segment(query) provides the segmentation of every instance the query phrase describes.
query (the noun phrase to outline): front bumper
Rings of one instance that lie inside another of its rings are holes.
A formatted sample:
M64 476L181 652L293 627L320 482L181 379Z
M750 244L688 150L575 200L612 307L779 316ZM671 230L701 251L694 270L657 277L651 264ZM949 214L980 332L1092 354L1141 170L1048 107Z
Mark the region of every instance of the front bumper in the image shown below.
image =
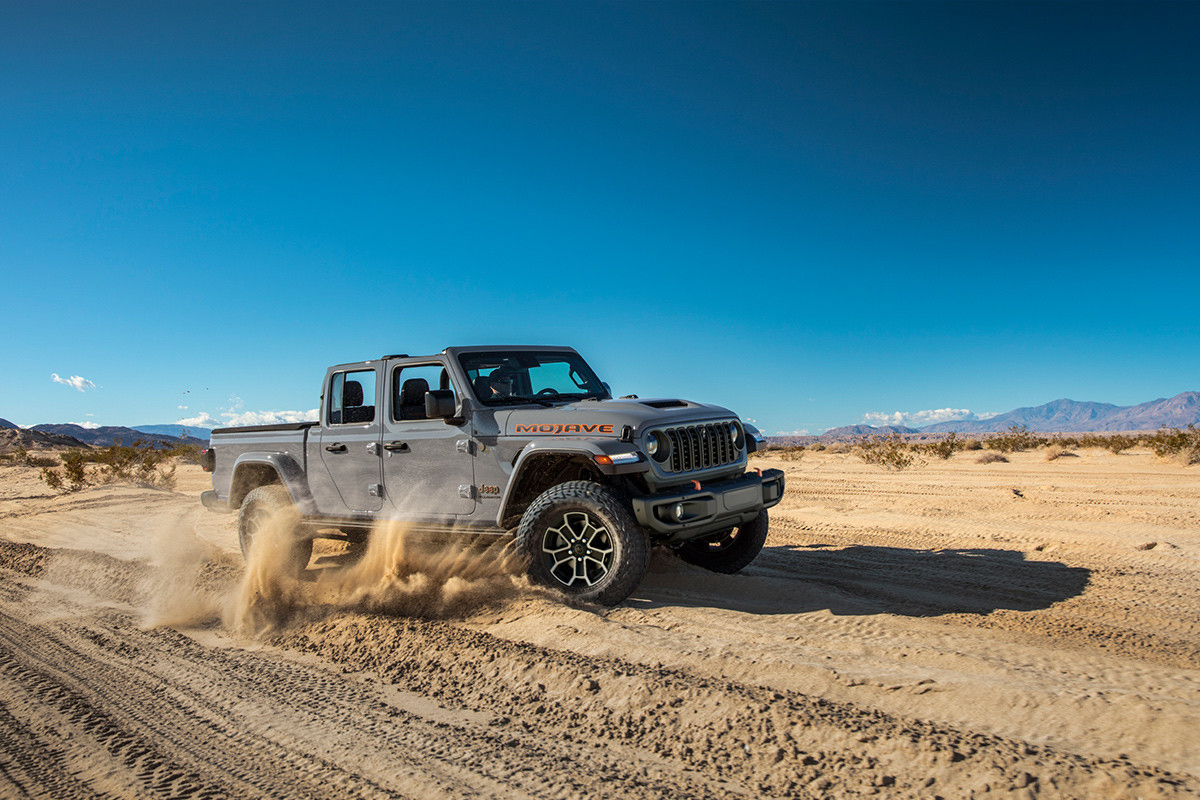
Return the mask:
M737 478L686 487L686 491L680 488L632 499L633 510L639 524L672 543L677 543L741 525L755 518L762 510L775 505L782 499L784 488L784 473L776 468L746 474Z

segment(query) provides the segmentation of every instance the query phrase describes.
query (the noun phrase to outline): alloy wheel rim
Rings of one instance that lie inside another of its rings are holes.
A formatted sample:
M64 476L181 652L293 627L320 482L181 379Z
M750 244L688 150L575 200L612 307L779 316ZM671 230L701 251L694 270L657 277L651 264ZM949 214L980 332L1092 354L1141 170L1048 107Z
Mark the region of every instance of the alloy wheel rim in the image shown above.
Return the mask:
M613 537L607 526L586 511L565 512L558 525L548 528L543 538L542 552L548 572L559 583L569 588L592 587L604 580L611 570L615 552Z

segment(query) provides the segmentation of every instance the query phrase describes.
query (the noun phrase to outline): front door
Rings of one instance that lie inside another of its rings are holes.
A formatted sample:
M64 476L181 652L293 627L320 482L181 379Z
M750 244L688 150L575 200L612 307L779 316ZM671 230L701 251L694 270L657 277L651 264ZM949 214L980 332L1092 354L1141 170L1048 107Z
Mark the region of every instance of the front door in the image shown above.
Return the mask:
M472 514L476 505L473 483L473 448L469 423L452 425L441 419L428 419L425 413L425 392L431 389L454 390L457 403L458 393L442 363L390 365L390 398L389 409L383 424L383 475L389 509L398 519L431 521Z
M377 394L377 373L373 369L338 372L332 376L326 398L325 423L322 429L319 453L333 484L349 512L370 513L379 511L383 504L381 453L380 442L382 425Z

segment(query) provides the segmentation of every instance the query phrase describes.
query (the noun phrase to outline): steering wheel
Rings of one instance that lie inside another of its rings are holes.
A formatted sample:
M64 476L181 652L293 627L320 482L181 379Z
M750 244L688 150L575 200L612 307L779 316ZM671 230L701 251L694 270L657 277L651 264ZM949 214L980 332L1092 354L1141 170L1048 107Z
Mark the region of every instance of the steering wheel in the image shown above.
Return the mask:
M535 393L538 395L556 395L560 394L557 390L552 387L547 387Z

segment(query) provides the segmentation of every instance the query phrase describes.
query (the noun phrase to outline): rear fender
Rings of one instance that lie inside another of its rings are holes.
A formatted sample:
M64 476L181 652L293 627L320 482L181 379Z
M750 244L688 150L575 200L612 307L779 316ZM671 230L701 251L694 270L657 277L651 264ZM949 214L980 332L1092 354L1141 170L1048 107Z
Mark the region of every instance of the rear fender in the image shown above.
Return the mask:
M312 515L317 513L316 506L308 487L307 478L301 465L291 456L275 452L248 452L240 455L234 464L229 503L230 508L236 509L240 506L246 494L259 486L277 482L286 488L301 514Z

